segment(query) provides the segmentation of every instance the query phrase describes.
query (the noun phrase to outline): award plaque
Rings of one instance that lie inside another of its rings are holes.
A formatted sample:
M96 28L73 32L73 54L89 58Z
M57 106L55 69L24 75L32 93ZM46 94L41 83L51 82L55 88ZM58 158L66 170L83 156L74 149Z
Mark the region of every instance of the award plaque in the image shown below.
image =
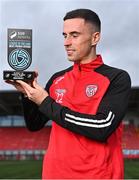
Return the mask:
M31 71L24 71L31 65L32 61L32 30L30 29L8 29L8 38L7 36L8 42L8 52L7 56L8 62L12 69L14 69L14 71L8 70L3 71L3 79L6 80L19 80L28 81L33 80L35 76L35 72Z

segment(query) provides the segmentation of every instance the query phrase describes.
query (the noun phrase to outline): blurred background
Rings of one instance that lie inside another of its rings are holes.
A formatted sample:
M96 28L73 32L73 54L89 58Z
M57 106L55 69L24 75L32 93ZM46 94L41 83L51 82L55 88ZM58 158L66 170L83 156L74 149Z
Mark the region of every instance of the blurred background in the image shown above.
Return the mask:
M51 121L47 123L45 128L37 132L32 133L27 130L25 126L21 101L21 95L14 88L3 81L3 70L12 70L7 61L7 28L28 29L32 29L33 33L32 63L28 70L37 70L39 74L38 82L44 87L48 79L56 72L72 65L67 59L63 44L63 18L68 11L78 8L87 8L91 9L97 13L101 19L102 25L101 41L98 45L97 52L102 55L105 63L112 66L126 70L130 75L132 83L132 89L127 113L123 120L124 129L122 147L123 145L123 153L125 160L125 178L139 178L137 167L139 167L139 79L138 81L139 73L139 38L138 34L139 30L139 0L54 0L0 0L0 178L41 178L41 171L43 155L47 150L51 128Z

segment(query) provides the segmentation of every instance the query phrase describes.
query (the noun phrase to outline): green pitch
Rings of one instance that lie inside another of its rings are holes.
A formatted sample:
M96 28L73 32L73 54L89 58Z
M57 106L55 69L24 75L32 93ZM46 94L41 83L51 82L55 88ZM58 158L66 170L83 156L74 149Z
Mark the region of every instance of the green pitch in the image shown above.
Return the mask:
M28 160L24 161L0 161L0 179L35 179L41 179L42 163L42 161L33 161ZM139 171L138 173L139 165L139 160L125 160L125 179L139 179Z
M137 160L125 160L125 179L139 179L139 159L135 159Z
M9 161L5 160L7 161L0 161L0 179L23 179L21 178L26 179L41 179L42 163L42 161L34 161L28 160L22 161L18 161L12 160L14 161Z

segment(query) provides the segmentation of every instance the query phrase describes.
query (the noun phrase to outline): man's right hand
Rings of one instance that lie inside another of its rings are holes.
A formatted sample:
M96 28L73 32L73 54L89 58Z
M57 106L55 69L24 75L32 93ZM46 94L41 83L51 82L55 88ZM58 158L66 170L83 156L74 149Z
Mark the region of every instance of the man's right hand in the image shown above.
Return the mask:
M27 95L25 90L22 86L22 85L17 82L13 80L6 80L5 82L14 86L17 90L25 95ZM31 85L31 84L30 83L30 85Z
M24 87L19 83L15 80L6 80L5 82L14 86L17 90L25 95L27 95L27 94ZM38 73L39 72L35 71L35 79L31 81L30 80L27 84L31 86L32 88L33 81L37 81Z

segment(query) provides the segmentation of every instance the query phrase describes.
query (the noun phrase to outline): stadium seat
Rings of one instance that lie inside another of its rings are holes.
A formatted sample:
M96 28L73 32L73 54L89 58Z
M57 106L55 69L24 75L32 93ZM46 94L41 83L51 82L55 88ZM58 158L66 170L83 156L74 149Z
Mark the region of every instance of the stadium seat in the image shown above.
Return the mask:
M47 127L40 130L41 131L32 132L28 131L25 127L1 127L0 130L0 140L1 138L0 145L0 150L46 150L48 146L49 141L49 137L51 129L51 127Z

